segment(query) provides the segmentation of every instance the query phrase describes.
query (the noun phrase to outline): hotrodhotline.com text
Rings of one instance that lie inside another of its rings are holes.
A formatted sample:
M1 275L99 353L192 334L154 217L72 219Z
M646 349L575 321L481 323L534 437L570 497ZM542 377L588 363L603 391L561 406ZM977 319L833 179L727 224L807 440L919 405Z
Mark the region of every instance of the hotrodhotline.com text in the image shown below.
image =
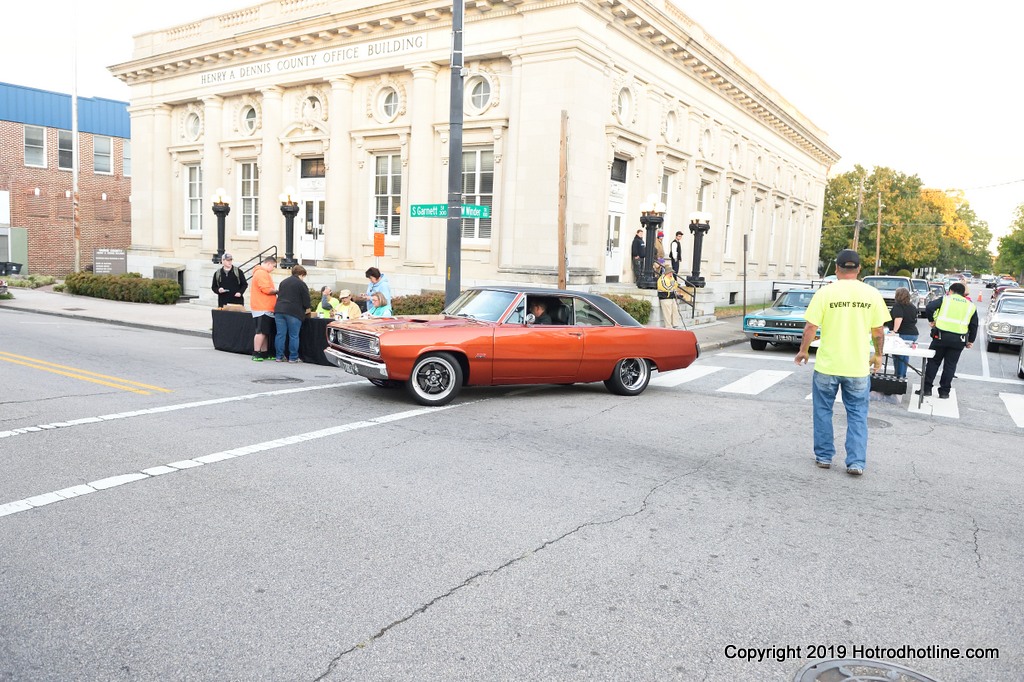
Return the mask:
M905 645L898 646L862 645L826 645L816 644L758 647L747 647L730 644L723 649L726 658L760 662L768 660L783 662L794 659L841 659L845 658L862 659L920 659L924 660L947 659L999 659L998 648L984 647L943 647L932 645L921 647Z

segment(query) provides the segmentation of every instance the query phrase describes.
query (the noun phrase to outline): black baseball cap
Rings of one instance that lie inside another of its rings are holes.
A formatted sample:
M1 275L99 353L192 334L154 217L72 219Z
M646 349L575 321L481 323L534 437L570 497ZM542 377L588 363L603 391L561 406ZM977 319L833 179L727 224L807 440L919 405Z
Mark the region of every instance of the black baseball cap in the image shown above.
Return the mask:
M848 269L854 269L860 267L861 263L859 255L857 251L850 249L844 249L839 252L836 257L836 265L841 268Z

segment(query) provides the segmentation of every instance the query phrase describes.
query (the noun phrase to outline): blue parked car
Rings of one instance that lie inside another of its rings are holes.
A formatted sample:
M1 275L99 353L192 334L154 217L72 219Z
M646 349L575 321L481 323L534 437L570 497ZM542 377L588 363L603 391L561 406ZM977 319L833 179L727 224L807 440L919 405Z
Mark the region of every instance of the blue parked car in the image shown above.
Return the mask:
M790 289L780 294L771 307L745 315L742 328L749 339L752 350L764 350L768 344L800 344L805 324L804 314L815 292L813 289Z

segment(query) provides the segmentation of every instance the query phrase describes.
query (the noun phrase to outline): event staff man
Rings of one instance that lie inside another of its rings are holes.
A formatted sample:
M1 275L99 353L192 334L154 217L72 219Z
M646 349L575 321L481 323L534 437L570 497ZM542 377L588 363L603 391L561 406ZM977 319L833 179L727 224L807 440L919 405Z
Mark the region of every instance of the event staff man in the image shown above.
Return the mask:
M841 389L847 420L845 447L847 474L860 475L864 473L868 436L868 412L870 392L869 343L874 345L873 370L881 370L884 331L883 324L891 319L883 298L876 288L857 280L861 264L858 252L845 248L837 256L837 281L818 290L813 296L804 316L806 321L799 351L794 360L798 366L809 361L809 348L820 328L821 336L812 379L813 445L816 466L828 469L836 452L833 425L833 409L837 393Z
M979 320L975 304L965 297L967 289L963 283L957 282L951 285L947 295L928 304L925 310L925 316L932 324L930 349L935 351L935 355L928 359L922 388L914 393L931 396L935 377L941 363L942 371L939 384L938 397L942 399L949 398L953 378L963 349L972 347L977 335Z

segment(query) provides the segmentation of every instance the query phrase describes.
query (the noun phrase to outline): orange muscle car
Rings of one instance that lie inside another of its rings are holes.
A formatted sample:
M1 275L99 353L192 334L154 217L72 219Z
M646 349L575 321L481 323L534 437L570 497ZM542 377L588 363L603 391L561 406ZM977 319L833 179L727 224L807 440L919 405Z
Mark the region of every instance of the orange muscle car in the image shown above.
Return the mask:
M448 404L464 386L486 386L520 384L565 384L603 381L611 392L625 396L638 395L646 389L653 371L670 371L691 365L700 354L696 338L691 331L644 327L610 300L592 293L534 288L482 287L467 290L439 315L371 318L332 322L328 327L326 356L331 362L347 372L367 378L378 386L404 385L413 401L431 406Z

